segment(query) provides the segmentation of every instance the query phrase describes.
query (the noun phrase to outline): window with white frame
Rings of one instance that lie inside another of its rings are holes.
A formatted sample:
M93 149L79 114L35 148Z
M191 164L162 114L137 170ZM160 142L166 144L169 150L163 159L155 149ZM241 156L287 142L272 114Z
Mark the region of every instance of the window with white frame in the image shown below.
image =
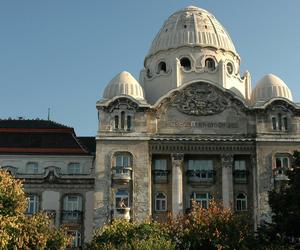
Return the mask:
M188 160L188 175L191 176L195 176L200 178L201 179L213 180L213 161L211 160Z
M276 159L276 170L275 168L276 174L285 174L286 170L288 170L289 166L289 157L287 156L276 156L275 161Z
M209 205L209 200L211 199L211 195L208 193L201 193L193 192L190 197L191 203L191 205L193 200L197 202L202 208L206 208L207 209Z
M246 194L242 193L239 193L236 197L236 211L246 211L247 209L247 198Z
M75 230L73 231L68 231L68 234L72 236L73 238L71 245L71 247L75 248L77 247L81 247L81 239L82 241L81 233L79 231Z
M81 174L81 168L80 163L74 162L68 164L68 170L67 168L68 174Z
M27 213L30 214L34 214L38 212L39 210L39 196L32 194L27 196L29 197L27 198L28 202Z
M38 167L38 163L36 162L28 162L26 165L26 170L25 168L26 173L31 174L37 174L39 171Z
M64 196L64 200L63 209L67 211L82 211L82 197L79 195L71 194Z
M127 190L119 189L118 190L115 195L115 206L117 210L120 209L128 208L129 206L129 194Z
M123 168L130 167L131 165L131 155L127 153L119 153L115 155L115 166L118 170L118 168Z
M158 192L157 194L156 192L155 199L155 211L166 211L167 209L167 195L162 192Z

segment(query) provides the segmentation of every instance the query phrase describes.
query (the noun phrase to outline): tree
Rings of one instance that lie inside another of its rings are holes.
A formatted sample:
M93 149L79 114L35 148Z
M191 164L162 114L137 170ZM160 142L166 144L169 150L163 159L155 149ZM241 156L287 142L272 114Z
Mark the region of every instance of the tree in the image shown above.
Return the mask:
M193 204L192 211L188 214L172 218L166 223L162 224L154 222L130 222L117 220L97 230L91 243L86 248L90 250L98 250L102 249L111 250L119 249L128 250L158 250L162 249L166 250L183 249L211 250L256 249L248 247L249 239L253 238L253 232L249 223L249 218L243 214L235 214L229 209L224 209L220 203L212 201L208 209L203 208L196 203Z
M300 151L295 151L293 155L293 164L291 169L287 171L288 181L285 185L280 186L279 190L274 190L269 193L269 203L273 213L272 218L272 223L270 226L274 232L276 232L283 240L289 242L293 242L295 239L300 240L300 191Z
M24 213L27 206L27 200L24 192L22 188L22 181L15 179L7 172L3 170L0 170L0 249L8 250L23 249L27 250L42 249L65 249L70 242L71 239L69 238L64 230L60 229L51 228L49 219L47 218L46 214L40 213L30 216L26 216Z

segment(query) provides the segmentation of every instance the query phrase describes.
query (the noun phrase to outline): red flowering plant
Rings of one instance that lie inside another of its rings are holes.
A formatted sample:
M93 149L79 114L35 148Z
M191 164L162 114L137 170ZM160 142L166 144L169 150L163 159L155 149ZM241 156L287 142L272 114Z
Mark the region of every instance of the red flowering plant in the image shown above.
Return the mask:
M192 203L192 207L191 212L186 215L181 215L170 219L166 226L178 249L190 249L205 250L216 249L218 250L249 249L248 244L249 240L253 235L252 227L249 222L249 218L244 214L233 213L230 209L224 208L220 202L212 200L209 204L208 209L204 208L194 201Z

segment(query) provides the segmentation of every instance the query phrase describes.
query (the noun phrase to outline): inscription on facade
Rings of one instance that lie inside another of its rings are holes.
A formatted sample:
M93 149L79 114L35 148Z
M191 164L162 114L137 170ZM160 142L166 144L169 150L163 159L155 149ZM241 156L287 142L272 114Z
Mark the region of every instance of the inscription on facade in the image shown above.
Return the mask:
M167 127L179 127L198 128L210 128L225 129L238 128L238 123L234 122L208 122L190 121L179 121L173 120L175 121L164 121L162 122L162 126Z

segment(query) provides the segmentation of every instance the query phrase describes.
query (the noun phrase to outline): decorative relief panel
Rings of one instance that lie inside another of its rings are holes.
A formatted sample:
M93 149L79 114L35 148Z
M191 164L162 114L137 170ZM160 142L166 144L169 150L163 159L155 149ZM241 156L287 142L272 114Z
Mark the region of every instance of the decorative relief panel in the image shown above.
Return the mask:
M172 105L176 107L180 112L190 115L201 116L205 116L217 114L222 112L229 106L227 99L221 94L215 88L208 84L194 84L187 87L180 92L174 97Z

